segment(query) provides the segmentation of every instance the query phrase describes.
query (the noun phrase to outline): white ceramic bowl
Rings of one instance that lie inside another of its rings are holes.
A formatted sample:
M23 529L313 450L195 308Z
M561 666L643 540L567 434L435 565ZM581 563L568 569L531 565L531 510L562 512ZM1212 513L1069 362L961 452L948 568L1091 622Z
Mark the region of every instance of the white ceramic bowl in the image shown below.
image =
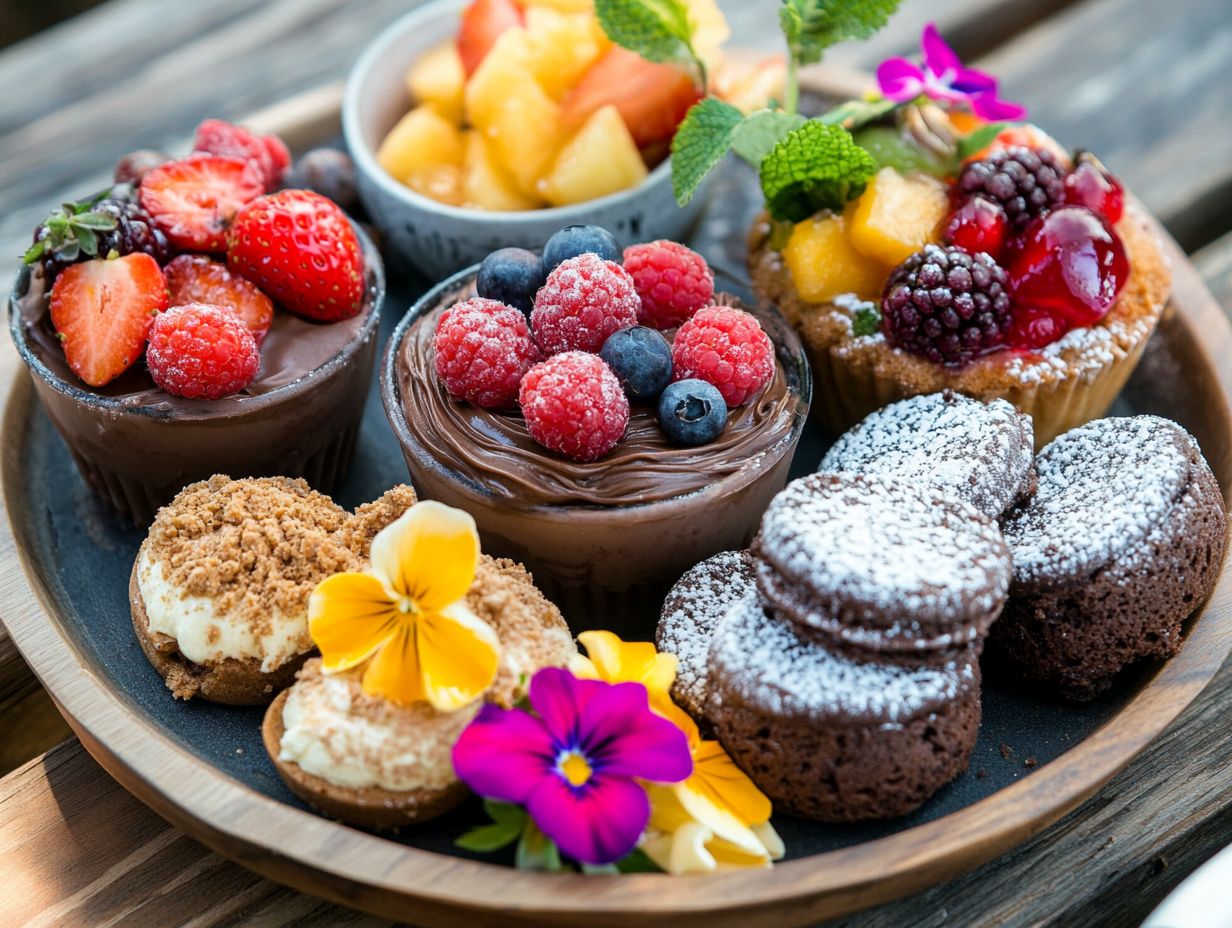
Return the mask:
M539 248L554 231L571 224L592 223L608 228L622 245L661 238L683 239L700 211L704 198L701 191L684 209L676 205L672 191L670 161L661 164L637 187L572 206L515 212L498 212L448 206L412 191L380 168L374 153L387 132L411 106L404 81L405 72L422 53L456 36L463 0L437 0L406 15L385 29L363 52L349 74L342 111L344 137L355 162L359 195L371 218L383 235L386 256L399 259L435 281L484 258L490 251L509 246Z

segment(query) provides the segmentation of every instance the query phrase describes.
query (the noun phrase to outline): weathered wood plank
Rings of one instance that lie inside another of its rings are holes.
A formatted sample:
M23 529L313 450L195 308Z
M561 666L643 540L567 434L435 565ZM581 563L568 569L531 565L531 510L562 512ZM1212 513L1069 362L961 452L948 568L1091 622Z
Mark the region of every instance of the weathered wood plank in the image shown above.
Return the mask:
M47 694L39 684L4 631L0 628L0 733L0 777L70 736L71 732Z
M1193 260L1216 298L1226 311L1232 314L1232 234L1227 234L1206 246L1193 256Z

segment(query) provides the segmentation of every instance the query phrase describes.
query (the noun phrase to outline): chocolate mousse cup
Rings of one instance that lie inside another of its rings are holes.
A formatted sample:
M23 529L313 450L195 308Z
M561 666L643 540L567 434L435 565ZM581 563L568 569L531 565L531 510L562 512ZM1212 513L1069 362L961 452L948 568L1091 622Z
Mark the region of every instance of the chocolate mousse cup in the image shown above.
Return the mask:
M773 307L752 309L775 344L777 357L775 380L751 402L732 411L722 436L708 445L686 449L669 443L656 422L653 405L634 404L624 440L598 462L578 463L561 458L531 440L518 410L489 411L449 397L433 370L432 341L439 315L455 302L473 296L476 266L440 283L416 304L395 330L381 364L381 390L386 412L403 450L413 483L420 496L469 511L476 520L485 552L525 563L543 592L561 608L574 631L603 627L628 637L651 640L665 593L686 569L721 551L742 548L750 541L770 500L784 487L811 401L811 377L799 338ZM716 274L716 291L746 306L755 306L745 287L725 274Z
M94 492L124 517L143 527L183 486L219 473L234 477L277 476L303 477L315 488L328 493L345 472L352 458L377 350L379 313L385 294L384 265L372 241L357 226L364 257L367 286L363 311L351 319L327 324L311 323L279 310L261 348L261 366L253 383L240 393L214 401L194 400L169 395L154 384L142 361L103 388L88 388L70 371L49 318L49 295L40 269L20 269L9 300L9 331L46 413L66 443L82 475Z

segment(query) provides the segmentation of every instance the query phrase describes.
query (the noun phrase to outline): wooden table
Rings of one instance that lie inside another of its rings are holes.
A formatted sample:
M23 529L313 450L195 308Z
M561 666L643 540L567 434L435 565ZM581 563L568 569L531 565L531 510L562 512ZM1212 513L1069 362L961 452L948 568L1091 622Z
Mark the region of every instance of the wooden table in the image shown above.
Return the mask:
M205 115L236 119L298 93L339 80L366 40L412 5L405 0L229 0L169 4L162 0L112 0L89 14L0 53L0 241L5 255L20 254L36 221L61 197L102 187L116 157L135 147L176 149ZM906 0L896 21L871 43L833 50L829 68L868 68L885 54L911 52L922 22L934 18L962 55L1001 76L1007 97L1028 102L1034 118L1067 143L1095 149L1187 247L1225 308L1232 308L1232 102L1232 8L1223 0L1091 0L1073 5L1053 0ZM88 757L0 629L0 925L380 925L384 922L307 897L255 876L181 835L121 789ZM1081 808L1019 849L949 884L837 923L849 928L910 925L1136 925L1175 884L1232 838L1232 745L1225 718L1232 705L1232 666L1228 666L1164 737ZM776 50L775 0L722 1L743 44ZM0 340L0 377L13 370L13 351Z

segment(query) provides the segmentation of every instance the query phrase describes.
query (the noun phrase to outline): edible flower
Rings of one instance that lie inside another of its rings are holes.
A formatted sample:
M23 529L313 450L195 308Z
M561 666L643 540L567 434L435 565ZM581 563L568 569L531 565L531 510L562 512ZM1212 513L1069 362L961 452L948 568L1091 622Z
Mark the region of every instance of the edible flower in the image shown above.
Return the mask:
M625 642L608 631L587 631L577 636L588 655L574 657L574 673L611 682L639 682L647 688L651 708L682 730L688 742L694 770L686 780L671 785L645 784L652 808L649 829L640 846L657 866L671 873L705 872L738 867L765 867L784 854L782 841L769 823L772 809L768 799L733 761L718 741L702 739L695 721L669 698L677 668L676 656L659 652L650 642Z
M453 747L453 765L460 780L482 797L523 806L533 822L568 858L593 867L614 863L633 851L651 818L650 802L641 781L672 783L689 778L693 768L687 738L679 728L650 709L645 686L635 683L612 683L578 678L562 668L548 668L538 671L530 682L529 702L533 712L487 704L463 732Z
M940 36L934 23L925 25L921 38L923 68L902 57L887 58L878 66L876 74L880 90L884 97L898 103L907 102L923 95L935 100L967 104L977 116L988 121L1019 120L1026 116L1026 109L1019 104L998 99L996 78L985 72L964 67L956 53Z
M372 543L369 570L334 574L317 585L309 600L309 632L322 654L322 668L327 674L345 671L367 662L362 681L364 692L405 705L427 700L437 711L452 712L478 699L493 682L499 665L500 645L494 630L470 610L464 600L475 576L479 554L479 537L471 515L433 501L419 502L378 533Z

